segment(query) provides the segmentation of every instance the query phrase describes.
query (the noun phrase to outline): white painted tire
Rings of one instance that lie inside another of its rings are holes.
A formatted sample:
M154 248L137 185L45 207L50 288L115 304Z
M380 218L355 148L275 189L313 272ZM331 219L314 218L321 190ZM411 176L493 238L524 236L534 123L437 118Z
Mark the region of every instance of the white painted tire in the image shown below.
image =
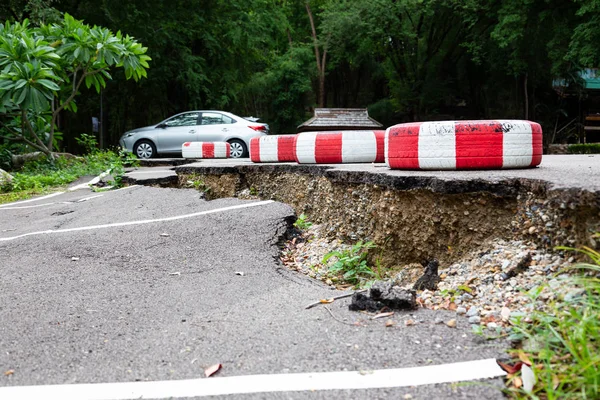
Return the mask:
M363 163L384 162L384 151L385 131L342 131L340 132L305 132L298 134L296 142L296 159L298 163L305 164L328 164L351 163Z
M230 158L230 144L226 142L187 142L182 145L182 157L185 158L213 159L220 158Z
M296 161L295 150L297 135L268 135L266 136L255 137L250 140L250 158L252 162L257 163L280 162L292 162Z
M526 168L534 167L540 164L542 159L542 130L540 125L534 122L521 120L481 120L477 121L447 121L400 124L387 129L385 137L385 161L391 169L453 170L474 169L493 169Z

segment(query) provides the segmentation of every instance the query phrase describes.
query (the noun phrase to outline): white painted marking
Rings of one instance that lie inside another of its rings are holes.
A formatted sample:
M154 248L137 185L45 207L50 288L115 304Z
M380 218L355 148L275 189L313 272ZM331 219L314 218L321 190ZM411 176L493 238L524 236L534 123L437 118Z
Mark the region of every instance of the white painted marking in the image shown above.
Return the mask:
M533 150L532 140L533 138L531 125L527 121L513 120L499 120L498 122L503 126L503 163L502 168L508 168L527 167L532 163Z
M127 226L139 225L152 223L172 221L177 220L190 218L198 216L227 211L231 210L240 209L259 206L269 204L275 202L271 200L251 203L227 207L178 216L155 219L147 220L133 221L117 223L98 225L56 230L51 230L32 232L12 237L0 238L0 241L9 241L29 236L48 234L62 233L82 231Z
M103 194L98 194L100 195L96 195L83 198L76 201L78 203L83 202L96 198L104 196Z
M482 360L421 367L367 371L330 372L262 375L254 375L183 380L143 382L27 386L17 387L0 387L0 397L4 400L13 400L47 398L66 400L112 400L198 397L254 393L329 390L367 389L402 387L487 379L507 375L498 365L495 359Z
M270 136L264 136L259 138L259 144L260 148L259 153L261 162L278 162L278 145L280 136L274 135Z
M312 164L316 164L315 151L315 146L316 142L317 132L303 132L297 135L296 150L296 156L298 160L298 163Z
M148 174L165 173L167 172L170 173L174 171L171 169L153 169L155 170L136 171L132 171L127 173L127 175L142 174Z
M54 202L52 203L47 203L36 205L26 206L12 207L8 207L0 208L0 211L6 210L10 210L27 209L43 207L59 204L69 204L69 202Z
M18 205L43 200L57 196L66 193L64 192L57 192L51 194L31 199L25 200L9 203L7 203L0 205L0 208L14 205Z
M57 204L71 204L75 202L69 201L46 203L38 205L27 206L19 207L21 206L6 207L9 205L27 203L27 202L37 200L43 198L38 198L30 200L14 203L10 203L4 204L0 207L0 211L5 210L25 209L42 207L49 206ZM132 188L140 186L138 185L133 185L131 186L124 187L114 190L107 190L104 192L115 192ZM103 196L105 194L101 194L80 199L76 203L82 202ZM44 196L44 198L48 198L50 196L55 196L59 194L63 194L66 192L60 192L48 196Z
M439 122L424 122L420 127L418 142L418 146L419 168L424 169L446 170L451 169L456 169L456 152L455 125L455 121L441 121Z
M80 184L72 187L67 190L70 191L74 191L82 189L89 189L89 186L98 183L101 179L110 174L110 170L106 170L106 171L97 176L86 183Z
M342 131L342 163L351 163L374 162L377 155L377 140L373 131Z
M384 151L385 163L388 168L390 168L389 158L388 153L389 155L389 140L390 128L387 128L385 134L384 147Z

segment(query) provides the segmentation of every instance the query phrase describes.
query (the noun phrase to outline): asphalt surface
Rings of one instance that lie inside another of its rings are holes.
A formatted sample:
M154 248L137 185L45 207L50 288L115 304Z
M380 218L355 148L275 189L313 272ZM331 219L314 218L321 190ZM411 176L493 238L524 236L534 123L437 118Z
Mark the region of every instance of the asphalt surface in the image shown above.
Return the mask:
M237 199L201 200L198 191L137 186L103 193L81 190L34 202L0 206L0 386L146 381L186 379L203 377L204 368L216 363L224 365L218 376L385 369L432 365L500 357L506 344L500 341L486 342L471 333L466 319L459 316L457 329L433 322L437 319L450 320L456 313L422 310L394 314L395 327L385 327L385 319L371 320L370 315L348 311L349 298L305 310L306 304L338 294L318 282L279 265L277 242L286 229L286 222L294 213L289 206L275 202L202 214L198 213L254 203ZM389 389L347 390L240 395L234 398L255 399L403 398L409 393L413 399L502 399L500 378L463 386L448 384ZM150 221L189 214L193 216L166 221ZM416 325L404 326L407 319L418 321ZM137 222L144 224L116 225L121 222Z
M319 164L318 166L327 168L333 171L342 171L357 172L395 177L429 178L449 182L465 182L482 181L490 183L495 183L518 179L538 180L549 183L551 189L581 189L592 192L600 192L600 155L544 155L542 162L538 167L525 169L483 170L449 171L421 171L391 170L384 164ZM247 159L220 159L196 161L185 166L190 168L231 167L284 165L290 168L310 168L310 164L283 163L271 164L256 164ZM133 176L137 179L151 179L153 175L149 169L136 171ZM175 167L161 167L154 171L161 171L162 176L175 175Z

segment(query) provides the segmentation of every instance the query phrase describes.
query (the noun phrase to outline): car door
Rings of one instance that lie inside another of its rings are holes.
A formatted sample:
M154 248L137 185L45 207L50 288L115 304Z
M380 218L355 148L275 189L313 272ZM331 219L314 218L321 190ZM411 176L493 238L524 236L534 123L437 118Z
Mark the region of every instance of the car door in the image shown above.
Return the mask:
M198 119L201 113L197 112L190 112L177 115L165 121L158 126L158 147L157 152L162 153L174 153L181 152L183 143L187 142L198 141Z
M225 141L232 133L233 125L236 121L228 116L218 112L202 112L198 133L198 137L200 141Z

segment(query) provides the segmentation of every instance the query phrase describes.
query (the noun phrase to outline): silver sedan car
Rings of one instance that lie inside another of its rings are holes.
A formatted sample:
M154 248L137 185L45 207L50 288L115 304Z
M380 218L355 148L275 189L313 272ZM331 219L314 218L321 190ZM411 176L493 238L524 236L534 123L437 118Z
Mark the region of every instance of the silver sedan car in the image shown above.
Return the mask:
M232 158L248 157L248 151L251 137L267 135L269 128L267 124L254 122L224 111L192 111L178 114L167 119L156 125L135 129L127 132L121 137L119 143L122 148L135 154L138 158L145 159L151 158L159 154L181 154L183 143L195 141L208 142L230 142Z

